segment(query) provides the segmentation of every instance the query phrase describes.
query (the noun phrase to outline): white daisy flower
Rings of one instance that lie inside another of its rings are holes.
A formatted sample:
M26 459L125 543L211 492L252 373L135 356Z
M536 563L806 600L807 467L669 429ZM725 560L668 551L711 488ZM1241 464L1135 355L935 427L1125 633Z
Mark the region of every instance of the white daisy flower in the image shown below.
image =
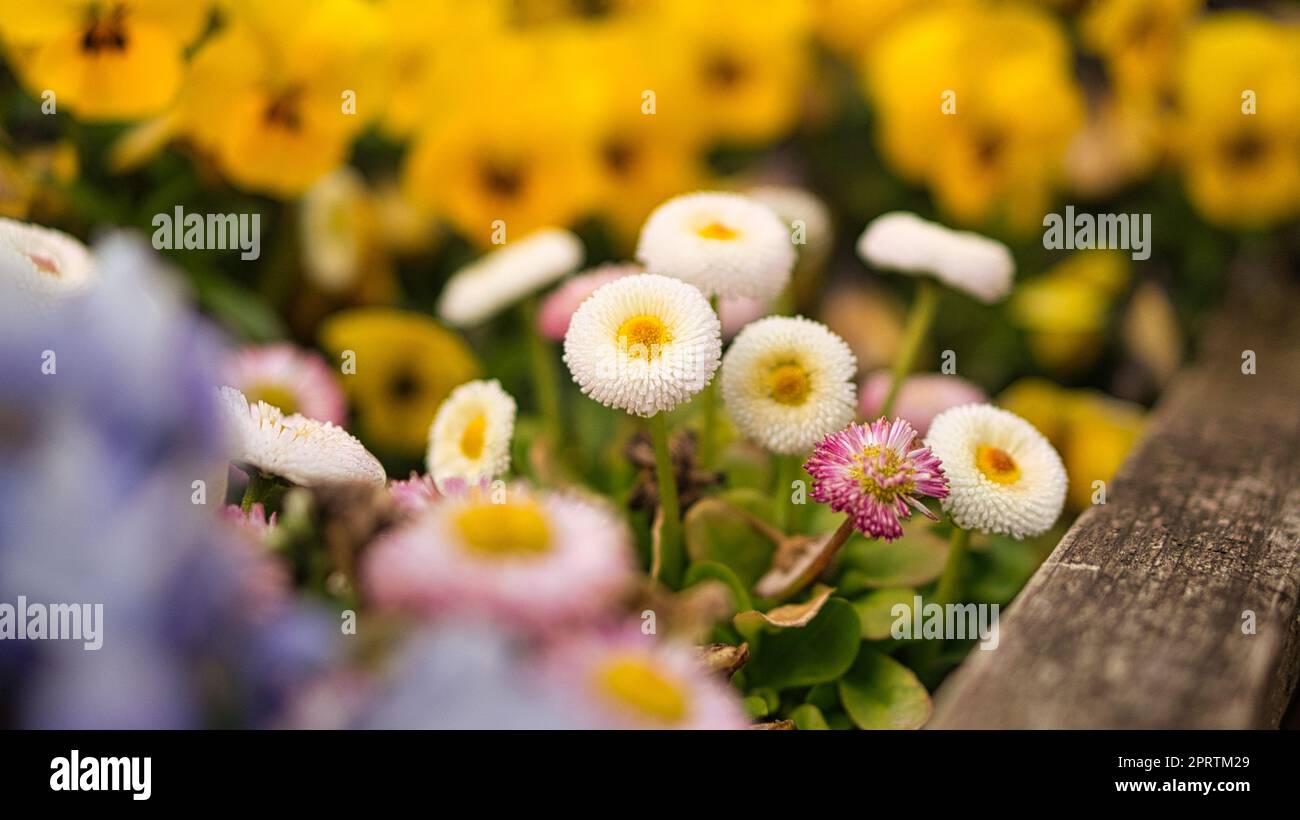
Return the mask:
M729 414L742 433L773 452L789 455L805 454L825 436L841 429L854 420L856 359L846 343L823 324L801 317L771 316L749 324L738 334L722 362L721 389Z
M20 291L37 305L46 306L63 297L79 292L92 284L96 277L96 267L88 248L78 240L60 231L0 217L0 272L8 289Z
M806 189L793 186L775 185L763 185L750 188L745 191L746 195L769 207L785 224L799 256L800 269L820 267L829 254L833 244L833 229L830 211L822 200Z
M1010 291L1015 270L1014 260L1008 248L1000 242L969 231L956 231L908 212L891 212L878 217L867 226L857 243L857 252L862 259L876 268L889 269L911 274L931 275L950 287L964 292L985 303L991 304L1004 298Z
M510 450L516 415L516 402L495 379L466 382L455 388L439 408L430 428L426 464L440 491L446 491L449 481L459 479L468 484L476 484L485 479L490 480L504 474L510 466Z
M938 458L949 481L950 492L941 505L959 527L988 533L1007 534L1019 539L1039 535L1053 526L1063 508L1069 479L1058 453L1038 430L1014 413L986 404L970 404L948 409L933 419L925 441Z
M564 340L564 359L582 392L600 403L644 417L671 410L689 400L709 383L720 361L720 321L699 289L677 279L651 274L622 277L599 288L574 313Z
M507 307L578 269L584 260L584 249L577 236L564 229L546 229L504 245L456 272L447 283L441 295L437 309L440 316L450 324L460 327L472 326L487 320Z
M673 198L656 208L642 228L636 254L649 272L679 278L695 286L709 296L732 297L742 296L767 301L774 300L788 284L797 256L788 228L770 208L749 197L733 193L699 192Z
M229 431L231 460L238 464L251 466L299 485L308 487L343 483L361 482L382 485L387 481L381 464L358 440L340 427L296 414L284 415L278 408L261 401L251 405L239 390L226 386L219 389L220 403L224 411Z

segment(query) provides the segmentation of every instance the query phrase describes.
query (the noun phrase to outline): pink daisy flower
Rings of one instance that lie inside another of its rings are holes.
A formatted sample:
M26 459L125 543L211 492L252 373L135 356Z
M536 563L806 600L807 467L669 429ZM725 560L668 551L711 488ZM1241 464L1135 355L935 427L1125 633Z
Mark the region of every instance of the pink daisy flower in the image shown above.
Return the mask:
M482 616L535 631L546 631L597 618L613 605L632 577L634 562L630 536L622 520L606 506L566 492L545 494L518 485L498 488L472 487L433 504L413 521L380 537L366 553L361 572L363 587L376 606L430 616Z
M220 511L220 517L233 534L233 538L221 540L225 548L233 550L236 557L243 603L257 617L267 617L281 609L289 600L291 593L291 581L288 568L268 547L268 539L275 530L277 517L274 512L267 518L263 505L259 502L251 505L247 513L237 505L226 505Z
M892 413L910 422L918 436L925 436L934 417L950 408L965 404L987 402L987 396L980 387L958 376L935 373L917 373L909 376L902 382ZM862 386L858 408L860 417L873 418L878 416L892 380L892 374L887 370L880 370L867 377Z
M653 635L645 635L635 626L615 631L590 633L552 646L542 660L543 672L564 702L587 716L599 727L614 729L744 729L750 723L739 701L738 693L724 679L704 668L690 646Z
M227 505L221 509L221 518L250 543L264 545L277 524L277 513L271 513L268 520L263 504L258 502L251 505L247 513L238 505Z
M556 342L563 341L573 314L588 297L603 285L625 276L643 273L643 268L634 264L606 264L572 276L545 297L540 306L537 319L537 329L542 336Z
M629 264L605 264L569 278L546 297L541 304L537 319L537 329L542 336L556 342L563 341L573 314L587 297L607 283L626 276L644 273L642 266ZM724 341L733 337L746 325L772 312L771 306L765 301L747 297L729 297L720 300L718 312Z
M407 480L393 480L389 485L389 490L393 503L403 515L415 516L427 509L442 497L431 475L420 475L413 470Z
M222 384L233 386L242 392L254 406L260 400L280 409L286 415L299 414L310 418L343 426L346 418L346 400L333 372L322 356L287 343L275 343L263 346L248 346L228 354L222 368Z
M938 458L926 446L914 446L918 435L907 421L897 417L892 423L882 417L868 426L853 424L843 430L829 435L818 444L803 467L813 478L812 498L852 517L856 528L868 536L893 540L903 536L900 520L910 517L910 506L933 520L938 520L919 499L924 496L943 498L949 494L948 483Z

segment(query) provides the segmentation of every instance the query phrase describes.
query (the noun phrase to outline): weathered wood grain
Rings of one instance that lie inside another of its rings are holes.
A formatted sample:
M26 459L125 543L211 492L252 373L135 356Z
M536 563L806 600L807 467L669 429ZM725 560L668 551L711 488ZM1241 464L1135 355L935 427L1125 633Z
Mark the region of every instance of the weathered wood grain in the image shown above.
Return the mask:
M1277 726L1295 685L1300 661L1300 386L1300 309L1291 293L1273 289L1268 304L1234 310L1212 330L1195 366L1178 376L1158 404L1147 433L1109 488L1106 504L1090 508L1077 521L1002 618L998 649L974 652L938 691L931 728L1225 728ZM1242 350L1257 352L1257 374L1242 374ZM1244 612L1255 613L1255 634L1243 634Z

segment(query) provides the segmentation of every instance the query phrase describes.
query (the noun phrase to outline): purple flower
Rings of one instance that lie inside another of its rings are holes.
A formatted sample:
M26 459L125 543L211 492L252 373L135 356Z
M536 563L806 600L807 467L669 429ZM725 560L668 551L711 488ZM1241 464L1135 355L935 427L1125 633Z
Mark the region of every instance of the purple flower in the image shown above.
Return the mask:
M883 417L868 426L853 424L843 430L829 435L818 444L803 467L813 478L812 498L852 517L856 528L868 536L894 540L903 535L900 519L910 518L910 506L933 520L938 520L919 499L924 496L943 498L949 494L948 483L938 458L926 446L915 446L917 434L907 421L897 417L892 423Z
M223 489L223 434L212 398L219 347L217 334L191 310L147 243L118 233L95 247L98 281L43 307L0 276L0 602L101 606L97 650L75 640L0 640L0 721L33 728L162 728L210 725L262 725L270 721L298 682L315 678L333 659L339 633L332 615L288 604L273 611L254 605L260 556L219 523Z

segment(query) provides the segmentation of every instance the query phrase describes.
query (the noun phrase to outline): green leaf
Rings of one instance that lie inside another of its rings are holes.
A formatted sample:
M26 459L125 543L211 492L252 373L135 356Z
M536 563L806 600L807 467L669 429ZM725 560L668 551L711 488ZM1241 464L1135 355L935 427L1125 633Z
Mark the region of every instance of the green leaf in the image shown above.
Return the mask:
M990 539L986 548L970 554L969 567L969 576L966 581L967 598L975 601L1005 605L1017 594L1040 564L1041 557L1035 544L1029 541L1018 541L1004 536L995 536Z
M765 699L760 696L750 696L743 699L743 706L751 717L756 719L765 717L769 714L768 705Z
M928 720L932 710L932 703L929 694L911 670L892 658L867 647L863 647L849 671L839 680L839 691L842 704L855 725L863 729L918 729Z
M703 499L692 506L685 516L684 533L687 553L692 562L715 562L729 567L748 590L770 565L775 545L761 534L739 513L728 505L734 494L724 497Z
M891 638L891 628L895 620L892 610L897 604L906 604L910 613L916 591L910 587L892 587L873 591L852 601L861 623L861 637L865 640L885 640Z
M842 549L840 558L843 575L837 586L843 594L853 594L868 589L891 588L923 585L938 578L942 572L947 558L948 546L946 540L933 532L927 527L913 524L900 539L890 542L879 540L868 540L856 533Z
M751 610L753 606L746 587L729 567L724 564L712 561L705 561L692 564L686 572L684 584L684 588L692 586L704 580L710 579L720 581L726 585L731 593L736 613Z
M772 502L769 493L746 487L738 487L724 490L717 495L720 500L742 509L772 524Z
M829 727L821 711L815 706L811 704L802 704L791 711L790 716L799 730L827 730Z
M837 688L834 683L826 682L812 687L805 696L804 702L816 706L823 712L839 708L839 701Z
M783 689L802 686L810 686L837 678L851 666L860 646L860 625L854 608L844 599L830 598L815 618L804 627L782 628L767 627L760 646L751 649L753 654L746 668L747 681L752 685Z
M833 730L850 730L854 728L854 724L847 714L841 711L837 711L828 714L826 718L829 728Z

